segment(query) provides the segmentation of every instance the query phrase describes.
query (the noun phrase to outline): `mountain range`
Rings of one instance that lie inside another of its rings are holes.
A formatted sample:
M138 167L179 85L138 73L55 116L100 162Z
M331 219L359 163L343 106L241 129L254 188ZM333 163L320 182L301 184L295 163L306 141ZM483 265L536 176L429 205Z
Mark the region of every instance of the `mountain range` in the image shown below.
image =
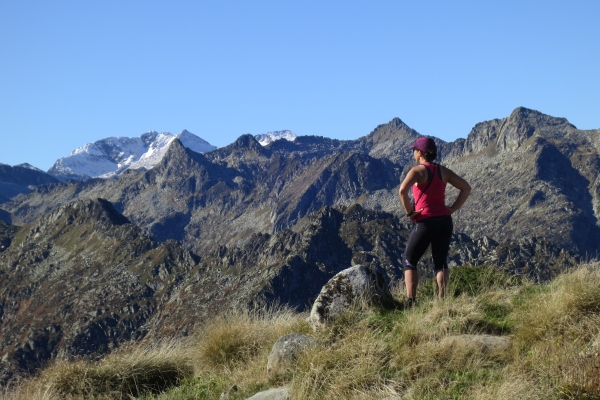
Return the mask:
M390 282L401 278L402 253L411 227L400 205L397 191L401 180L414 162L407 146L421 135L396 118L358 139L344 141L322 137L302 136L267 142L251 135L243 135L230 145L202 153L187 147L180 138L172 138L162 158L151 168L126 168L111 179L94 179L29 183L28 193L8 197L0 206L0 295L0 370L4 379L34 371L50 359L103 354L131 340L189 334L208 317L233 307L263 301L276 301L303 310L315 298L323 284L336 273L353 264L367 264L379 269ZM470 182L474 190L464 207L453 216L456 229L450 257L451 265L488 264L542 281L600 251L598 215L600 203L600 130L579 130L566 120L521 107L505 118L477 123L466 138L448 142L434 138L440 151L440 161ZM423 274L432 274L426 258L421 265ZM449 203L457 192L448 190Z

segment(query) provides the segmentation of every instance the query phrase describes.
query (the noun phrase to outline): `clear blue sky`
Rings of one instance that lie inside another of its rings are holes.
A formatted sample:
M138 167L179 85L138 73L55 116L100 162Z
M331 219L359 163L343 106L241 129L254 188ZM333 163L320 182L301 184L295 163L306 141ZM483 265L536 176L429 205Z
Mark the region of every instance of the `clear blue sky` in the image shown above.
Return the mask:
M54 161L82 145L109 136L138 136L149 130L176 132L187 129L217 146L225 146L244 133L258 134L287 128L298 134L354 139L369 133L374 127L397 117L422 134L431 135L450 141L467 135L476 122L507 116L520 105L557 117L564 117L581 129L600 129L600 1L352 1L59 1L0 0L0 162L12 165L28 162L46 171Z

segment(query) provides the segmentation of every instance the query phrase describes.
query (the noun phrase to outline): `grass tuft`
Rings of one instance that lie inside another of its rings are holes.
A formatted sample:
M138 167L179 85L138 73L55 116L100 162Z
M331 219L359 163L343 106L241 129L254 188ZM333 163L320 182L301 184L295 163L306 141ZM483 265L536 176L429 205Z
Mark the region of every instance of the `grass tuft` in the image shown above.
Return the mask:
M136 349L127 353L115 353L96 363L78 362L60 362L44 371L39 378L43 386L60 397L89 398L127 398L131 396L135 397L150 393L157 393L181 384L184 379L192 377L194 370L190 359L177 344L172 343L168 345L146 349Z

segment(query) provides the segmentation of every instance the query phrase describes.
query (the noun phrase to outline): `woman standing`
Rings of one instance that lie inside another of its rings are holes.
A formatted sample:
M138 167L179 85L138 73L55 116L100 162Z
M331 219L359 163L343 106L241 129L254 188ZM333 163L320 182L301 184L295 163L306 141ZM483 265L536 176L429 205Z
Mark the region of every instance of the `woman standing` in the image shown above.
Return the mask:
M418 280L417 264L431 243L439 299L444 297L449 277L447 259L453 227L451 215L463 205L470 193L471 189L470 185L462 178L449 169L433 162L437 157L437 148L435 143L431 138L421 137L408 147L413 149L413 155L418 165L411 169L402 183L399 190L400 198L409 218L415 223L408 240L404 258L404 274L406 287L408 306L412 306L415 302ZM445 203L445 187L449 183L460 191L454 203L448 207ZM409 198L408 191L411 187L413 191L414 207Z

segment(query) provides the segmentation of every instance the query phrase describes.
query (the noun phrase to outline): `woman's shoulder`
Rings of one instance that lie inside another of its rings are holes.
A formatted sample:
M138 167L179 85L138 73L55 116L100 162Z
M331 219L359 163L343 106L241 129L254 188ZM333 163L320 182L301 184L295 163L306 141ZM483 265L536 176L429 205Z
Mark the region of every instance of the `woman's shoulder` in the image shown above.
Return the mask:
M426 165L424 164L418 164L420 165L413 166L411 169L412 171L417 172L421 172L421 173L426 171L427 169Z

